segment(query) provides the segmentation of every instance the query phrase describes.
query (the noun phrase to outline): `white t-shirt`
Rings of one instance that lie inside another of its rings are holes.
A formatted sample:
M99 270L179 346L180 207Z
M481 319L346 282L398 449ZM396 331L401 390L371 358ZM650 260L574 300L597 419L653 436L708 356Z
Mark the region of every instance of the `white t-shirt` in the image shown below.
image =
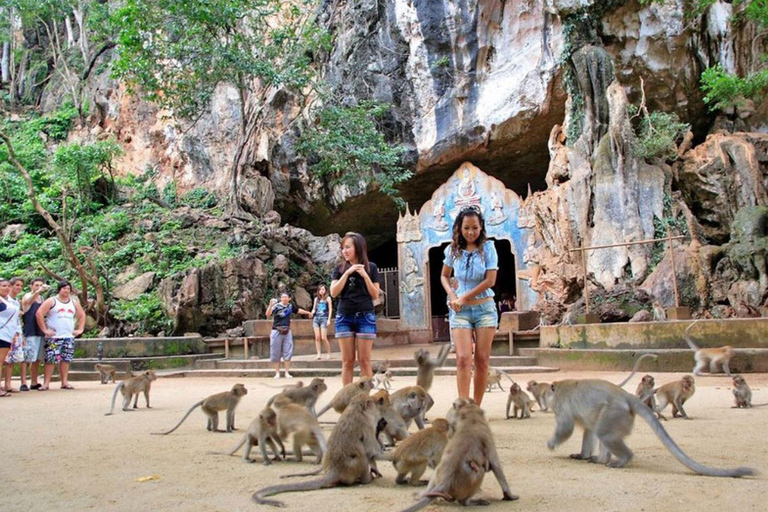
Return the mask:
M0 340L8 342L11 342L16 334L21 334L21 325L19 317L20 307L19 301L9 296L5 300L0 296L0 304L5 305L0 312Z
M57 297L53 297L54 303L46 316L46 326L56 332L51 338L74 338L74 333L76 308L74 299L71 296L67 303L62 302Z

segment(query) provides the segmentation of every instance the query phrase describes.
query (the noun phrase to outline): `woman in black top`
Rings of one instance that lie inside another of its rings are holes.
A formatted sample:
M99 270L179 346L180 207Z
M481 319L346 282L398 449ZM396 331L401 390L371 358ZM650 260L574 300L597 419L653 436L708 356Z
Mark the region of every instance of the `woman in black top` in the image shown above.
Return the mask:
M357 344L357 356L361 376L372 377L371 360L373 341L376 337L376 319L373 302L378 298L380 290L380 280L377 266L368 260L366 242L363 236L357 233L349 232L342 238L341 249L343 263L333 271L330 289L331 297L339 297L335 322L335 335L339 342L342 360L342 380L344 385L352 382L355 363L355 348Z

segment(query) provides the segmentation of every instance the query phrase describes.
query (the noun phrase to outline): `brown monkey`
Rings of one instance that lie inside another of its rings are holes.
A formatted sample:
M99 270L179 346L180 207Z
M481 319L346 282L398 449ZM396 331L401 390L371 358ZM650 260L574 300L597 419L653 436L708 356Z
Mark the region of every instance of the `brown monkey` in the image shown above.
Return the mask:
M527 383L527 391L532 393L541 411L548 411L553 397L553 394L550 383L543 382L539 382L532 380Z
M641 380L636 389L635 395L646 405L652 410L656 411L655 388L655 378L647 373Z
M411 421L415 421L419 429L424 429L424 423L423 416L426 410L426 405L432 400L420 386L410 386L401 389L392 394L390 398L393 407L400 415L405 422L407 427L410 427Z
M469 398L458 398L453 401L451 408L446 414L446 420L449 424L448 437L452 437L452 436L455 431L456 424L458 417L458 410L463 406L467 404L475 404L474 400Z
M696 473L707 476L736 477L754 474L754 470L749 468L721 469L704 466L691 459L675 443L651 410L644 405L639 399L610 382L595 380L566 380L553 383L556 429L553 436L547 443L548 448L552 450L571 436L575 424L581 425L584 430L581 453L570 456L573 458L602 463L619 468L628 464L633 455L623 440L632 431L635 415L642 417L651 427L667 449L684 465ZM595 443L598 439L600 443L600 453L596 459L592 455ZM612 456L617 457L615 461L611 460Z
M428 350L422 349L417 350L414 354L414 358L418 366L416 384L424 389L425 392L429 392L433 381L435 369L443 366L450 350L450 345L443 345L440 349L437 358L432 359Z
M321 470L325 474L320 478L299 483L270 486L255 492L252 497L256 503L277 506L283 506L282 502L265 498L281 493L303 491L334 487L342 485L365 484L371 482L373 476L380 476L374 458L380 454L380 448L375 436L375 428L381 418L381 405L374 397L358 394L343 412L328 441L328 447Z
M306 444L317 457L316 463L320 463L327 446L325 438L315 417L303 406L292 402L290 398L282 394L276 396L273 404L277 411L278 436L286 441L289 435L293 433L293 452L298 462L302 462L302 448Z
M389 369L391 363L389 359L384 361L380 361L372 362L372 366L371 364L373 374L382 373L386 373Z
M245 448L243 458L245 462L252 463L255 461L250 458L250 453L253 446L259 445L265 465L271 464L266 448L268 444L274 455L274 460L279 461L285 456L285 449L281 439L277 433L277 415L273 409L266 407L259 414L250 424L246 433L236 446L232 448L228 454L231 456L245 444ZM278 444L280 447L280 453L277 449Z
M667 315L665 310L659 301L653 301L652 306L653 321L659 322L667 320Z
M440 418L433 421L430 427L420 431L409 437L397 446L391 454L382 455L380 459L392 461L397 472L396 483L401 484L409 483L411 485L426 485L429 481L419 480L428 467L436 469L448 440L447 436L449 425L445 419ZM410 474L410 478L405 478Z
M490 392L493 386L497 384L501 391L505 391L501 383L502 376L503 376L510 380L511 384L515 381L507 374L501 370L495 368L489 367L488 371L488 375L487 386L486 392Z
M392 373L389 369L385 373L375 373L372 377L375 389L380 389L389 390L391 386Z
M523 391L517 383L513 383L510 388L506 409L506 419L510 419L509 410L510 410L510 406L514 404L513 409L513 414L510 418L517 419L518 415L518 409L520 412L519 419L530 418L530 405L536 402L530 399L529 395Z
M230 391L214 394L198 402L191 407L177 424L169 431L157 433L153 433L153 435L166 435L171 433L176 430L197 407L201 407L202 411L207 415L207 430L213 432L223 432L218 427L218 413L221 411L226 411L226 432L231 432L235 430L234 423L234 418L235 410L241 398L247 394L247 389L241 384L235 384Z
M693 370L694 375L698 376L701 375L701 370L709 366L710 373L717 373L717 365L721 365L726 375L730 376L729 363L730 359L734 356L734 351L732 347L727 345L722 347L714 348L700 348L694 343L689 334L690 329L699 321L697 319L687 327L684 333L684 339L691 349L695 351L694 356L696 364Z
M154 370L148 370L143 372L138 376L127 379L117 385L113 394L110 411L106 415L113 415L116 397L119 390L123 396L123 411L130 411L128 407L132 397L135 397L133 408L137 409L138 398L140 393L144 394L147 408L150 408L149 401L149 395L151 387L151 383L157 379L156 374Z
M655 393L658 398L658 405L655 410L658 415L659 419L667 420L661 413L668 403L672 403L672 414L673 418L680 416L686 419L691 419L686 413L683 408L683 404L695 393L695 383L693 377L686 375L681 380L665 384L657 389Z
M277 396L285 396L294 403L304 406L312 415L316 417L315 405L320 395L327 390L327 386L322 378L314 378L308 386L304 386L300 380L295 387L288 387L281 393L270 398L266 404L270 407Z
M368 395L373 386L372 378L364 377L355 382L348 384L338 391L330 403L321 409L317 414L318 418L332 407L337 413L341 414L355 397L362 395Z
M471 500L481 487L485 473L491 470L502 488L504 501L519 499L511 491L502 470L492 434L482 409L471 401L460 403L455 413L455 431L445 447L442 457L419 501L401 512L415 512L440 497L448 501L457 501L463 505L488 505L486 500Z
M732 408L752 408L751 398L752 400L752 393L750 388L745 379L740 375L735 375L732 379L733 387L734 385L733 393L735 400L735 406Z
M380 390L372 396L380 404L381 414L384 421L379 423L376 428L376 437L379 441L383 449L384 445L380 439L380 434L384 434L387 439L390 446L394 446L396 441L400 441L407 438L409 434L406 423L400 415L394 408L391 403L389 392L385 390Z
M116 380L116 369L113 365L101 364L95 364L94 367L95 371L99 372L100 376L101 384L107 384L110 377L115 384Z

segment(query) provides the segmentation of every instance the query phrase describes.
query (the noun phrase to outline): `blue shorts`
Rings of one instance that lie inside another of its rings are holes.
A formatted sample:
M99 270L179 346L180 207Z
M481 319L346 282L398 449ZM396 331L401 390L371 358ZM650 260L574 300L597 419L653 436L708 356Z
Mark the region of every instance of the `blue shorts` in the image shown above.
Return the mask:
M376 339L376 315L372 312L360 312L346 314L338 313L335 319L335 338L349 338L356 337L359 339Z
M24 362L31 363L38 361L42 361L44 357L43 345L41 336L28 336L25 338L24 355Z
M327 327L328 317L326 316L316 316L314 317L313 318L313 327L316 327L322 329L326 329Z
M493 299L486 302L475 305L464 305L459 312L454 312L449 318L450 329L471 329L491 327L496 328L498 324L498 317L495 305Z
M281 356L284 361L290 361L292 358L294 344L291 331L289 330L287 334L281 334L276 330L272 328L270 335L270 361L273 363L279 363L281 359Z

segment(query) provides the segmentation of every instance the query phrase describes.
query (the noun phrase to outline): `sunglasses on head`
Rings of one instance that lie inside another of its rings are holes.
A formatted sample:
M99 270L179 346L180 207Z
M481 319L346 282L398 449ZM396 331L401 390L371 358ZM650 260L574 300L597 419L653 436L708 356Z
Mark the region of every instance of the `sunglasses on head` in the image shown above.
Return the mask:
M460 211L460 213L471 213L469 212L481 214L481 210L479 206L475 205L464 206Z

